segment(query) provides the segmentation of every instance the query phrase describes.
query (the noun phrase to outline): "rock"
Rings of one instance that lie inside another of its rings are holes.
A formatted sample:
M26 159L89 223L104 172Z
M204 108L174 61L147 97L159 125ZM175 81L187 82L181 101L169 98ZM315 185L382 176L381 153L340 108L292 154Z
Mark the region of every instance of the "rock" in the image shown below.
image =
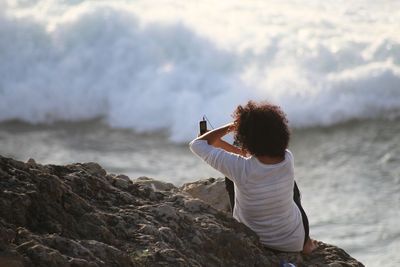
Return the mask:
M18 246L17 251L24 256L25 260L25 265L42 266L66 266L68 263L68 258L57 250L46 246L36 241L29 241Z
M151 225L142 225L138 231L145 234L150 235L151 235L155 236L159 234L159 231L155 226Z
M31 160L25 163L0 156L0 267L43 266L74 266L91 267L126 266L278 266L282 259L300 266L364 266L341 249L321 242L319 248L309 256L303 256L298 253L277 253L264 248L255 233L231 217L227 210L228 200L225 192L223 179L208 179L186 184L179 189L171 184L143 177L131 181L128 176L107 174L101 166L95 163L77 163L64 166L52 165L41 165Z
M189 183L184 184L180 189L183 191L188 193L195 198L199 198L210 205L216 209L221 210L227 212L231 212L230 204L229 201L229 197L226 191L224 178L208 178L210 179L205 179Z
M151 178L145 177L140 177L136 179L135 178L134 183L138 184L147 185L147 186L152 188L155 191L170 191L177 188L173 185L173 184L155 180Z
M158 230L161 236L161 238L164 242L173 243L177 241L178 239L177 237L171 228L162 226L164 227L160 227Z
M8 252L0 252L0 267L24 267L24 260L21 255Z
M189 199L184 201L184 205L185 209L191 212L196 213L194 212L199 212L206 209L208 205L204 202L198 199Z
M176 210L173 206L165 204L160 204L153 209L154 214L159 217L163 220L170 220L170 219L174 220L178 220L178 216L177 215Z
M127 181L127 180L116 177L113 184L117 187L121 189L128 189L129 185L129 181Z
M111 183L115 184L113 185L121 189L125 189L124 190L128 189L131 184L133 184L132 180L127 176L122 174L115 176L113 182Z
M103 262L104 262L104 266L115 266L115 263L117 263L117 266L124 266L129 267L134 265L130 258L128 253L124 252L117 248L101 242L94 240L84 240L79 243L87 248L92 254Z
M106 171L98 164L93 162L89 162L87 163L83 163L82 165L83 169L90 173L90 174L100 176L104 176L106 175Z
M27 162L27 165L31 167L36 167L37 166L36 162L33 158L29 158Z
M124 180L128 182L132 180L128 177L129 176L122 174L120 174L115 177L123 180Z

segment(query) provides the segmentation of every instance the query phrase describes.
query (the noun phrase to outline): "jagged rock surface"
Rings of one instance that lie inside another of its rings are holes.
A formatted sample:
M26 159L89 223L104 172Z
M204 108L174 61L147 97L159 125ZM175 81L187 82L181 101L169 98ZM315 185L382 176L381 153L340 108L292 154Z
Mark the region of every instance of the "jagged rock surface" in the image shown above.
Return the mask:
M287 260L299 266L364 266L339 248L321 243L319 248L312 256L305 257L297 253L283 253L277 254L264 248L259 242L257 236L250 229L234 220L228 213L218 210L170 184L143 178L132 181L128 176L107 174L97 163L80 163L63 166L36 164L33 159L25 163L0 156L0 267L38 266L68 266L72 267L119 266L278 266L281 260Z

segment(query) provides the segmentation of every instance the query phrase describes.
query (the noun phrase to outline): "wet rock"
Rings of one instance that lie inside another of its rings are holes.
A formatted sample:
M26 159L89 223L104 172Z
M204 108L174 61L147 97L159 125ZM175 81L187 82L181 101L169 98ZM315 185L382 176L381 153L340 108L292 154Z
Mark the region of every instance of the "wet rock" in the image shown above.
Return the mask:
M31 160L25 163L0 156L0 267L43 266L93 267L128 266L278 266L282 259L302 266L364 266L341 249L321 242L319 247L311 256L304 256L298 253L277 253L264 248L260 243L256 234L244 225L233 219L227 211L228 200L225 192L223 179L210 179L193 182L178 188L170 184L143 177L131 181L128 176L108 174L98 163L77 163L64 166L52 165L41 165Z

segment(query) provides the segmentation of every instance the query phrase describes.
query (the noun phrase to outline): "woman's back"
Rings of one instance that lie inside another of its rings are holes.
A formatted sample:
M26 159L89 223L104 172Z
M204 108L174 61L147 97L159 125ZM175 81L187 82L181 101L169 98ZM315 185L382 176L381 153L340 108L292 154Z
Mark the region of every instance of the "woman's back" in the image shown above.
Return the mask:
M304 235L304 230L302 223L301 214L293 200L294 173L293 170L293 158L290 152L286 151L285 160L278 164L268 165L262 163L255 157L248 158L247 163L248 167L241 173L242 177L239 179L245 182L235 187L235 207L233 215L238 221L242 222L248 226L259 235L261 242L267 246L275 249L289 251L299 251L303 249Z

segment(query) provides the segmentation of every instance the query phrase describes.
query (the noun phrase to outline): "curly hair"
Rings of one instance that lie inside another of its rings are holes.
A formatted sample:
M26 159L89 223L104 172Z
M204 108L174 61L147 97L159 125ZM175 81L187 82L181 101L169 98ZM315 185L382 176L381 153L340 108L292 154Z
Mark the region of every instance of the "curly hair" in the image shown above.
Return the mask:
M284 113L279 107L266 102L257 103L250 101L244 106L239 105L233 113L235 131L234 132L235 143L243 149L256 156L284 157L286 149L288 145L290 137L290 132L287 124L288 122Z

